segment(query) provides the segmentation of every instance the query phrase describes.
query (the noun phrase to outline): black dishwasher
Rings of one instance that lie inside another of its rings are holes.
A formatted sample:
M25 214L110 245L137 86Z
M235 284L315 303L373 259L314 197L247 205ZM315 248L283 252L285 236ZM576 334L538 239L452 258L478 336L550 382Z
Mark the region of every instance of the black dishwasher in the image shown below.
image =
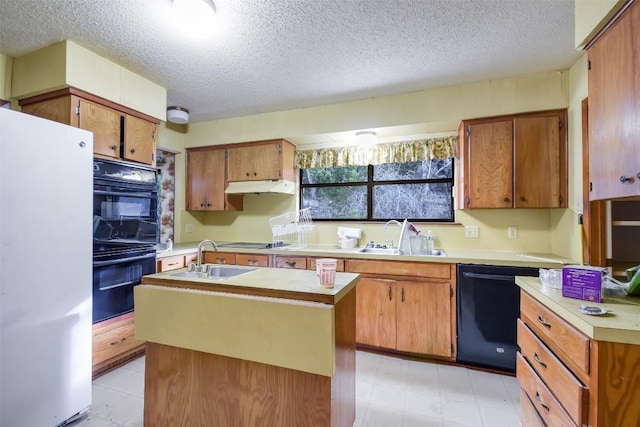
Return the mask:
M515 276L539 276L538 268L463 264L457 265L457 362L504 371L515 372L517 345L517 335L516 322L520 313L520 289L515 283Z

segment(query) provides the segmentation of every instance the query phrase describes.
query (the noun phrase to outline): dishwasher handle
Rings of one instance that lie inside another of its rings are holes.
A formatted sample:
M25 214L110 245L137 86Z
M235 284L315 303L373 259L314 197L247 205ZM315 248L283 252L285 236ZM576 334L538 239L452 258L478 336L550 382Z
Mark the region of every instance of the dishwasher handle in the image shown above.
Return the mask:
M506 281L513 282L515 281L515 276L513 275L491 274L467 272L463 272L463 276L466 277L479 279L496 280Z

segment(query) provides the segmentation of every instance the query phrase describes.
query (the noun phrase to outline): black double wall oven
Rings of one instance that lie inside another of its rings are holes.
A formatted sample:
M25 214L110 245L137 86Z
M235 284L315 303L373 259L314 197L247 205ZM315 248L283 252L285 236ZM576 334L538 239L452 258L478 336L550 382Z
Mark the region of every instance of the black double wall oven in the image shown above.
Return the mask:
M153 168L98 159L94 159L93 236L93 324L134 310L133 295L133 287L141 283L142 275L156 273L156 252L155 247L158 237L158 192L156 172Z

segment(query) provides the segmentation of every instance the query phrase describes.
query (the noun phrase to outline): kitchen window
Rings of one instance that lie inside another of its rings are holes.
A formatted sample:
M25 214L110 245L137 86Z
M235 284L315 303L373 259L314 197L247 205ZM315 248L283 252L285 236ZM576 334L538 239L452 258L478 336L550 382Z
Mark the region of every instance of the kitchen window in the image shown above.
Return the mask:
M311 214L314 220L333 220L382 221L407 218L413 221L452 222L454 218L453 186L454 182L454 158L439 159L360 166L346 166L322 168L309 168L300 170L300 208L310 208Z

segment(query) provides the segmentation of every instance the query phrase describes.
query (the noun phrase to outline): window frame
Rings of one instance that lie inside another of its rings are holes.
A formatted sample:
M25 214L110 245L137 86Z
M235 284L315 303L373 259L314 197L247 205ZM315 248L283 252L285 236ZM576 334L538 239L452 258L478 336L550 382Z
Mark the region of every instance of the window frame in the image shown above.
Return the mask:
M304 169L299 169L299 206L303 207L303 189L308 188L337 187L360 187L365 186L367 190L367 218L313 218L313 221L322 222L386 222L392 220L404 220L404 218L372 218L373 212L373 191L375 186L386 185L421 184L451 183L451 203L450 218L443 219L405 218L408 220L412 222L455 223L455 162L452 158L451 167L451 178L411 179L413 180L395 180L373 181L375 165L367 165L367 181L338 183L304 184L303 177Z

